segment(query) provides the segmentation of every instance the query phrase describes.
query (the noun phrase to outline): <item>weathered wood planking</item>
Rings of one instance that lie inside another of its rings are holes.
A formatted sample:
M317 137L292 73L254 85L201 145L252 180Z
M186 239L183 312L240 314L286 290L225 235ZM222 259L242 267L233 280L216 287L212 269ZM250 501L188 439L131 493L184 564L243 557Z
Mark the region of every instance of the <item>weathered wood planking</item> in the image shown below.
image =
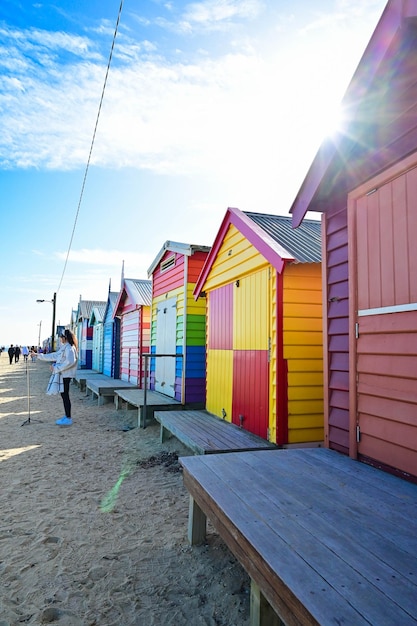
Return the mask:
M207 516L246 570L263 595L285 624L369 624L383 626L417 624L417 486L326 449L304 449L253 452L181 458L184 474L184 482L191 495L190 513L196 504L201 539L201 513ZM192 519L188 530L192 537Z
M86 395L90 390L92 395L97 397L99 406L103 404L107 401L111 401L114 399L115 391L122 388L130 388L134 389L136 387L131 383L126 381L113 379L108 377L102 377L105 379L91 378L86 379Z
M99 373L94 370L90 369L86 369L84 370L77 370L76 375L73 380L79 387L81 391L85 391L86 387L86 380L89 378L93 379L99 377L104 380L105 375Z
M182 406L180 402L171 397L165 395L155 391L147 390L146 395L146 411L144 411L145 407L145 393L144 389L119 389L115 390L114 401L117 410L122 407L123 402L127 403L127 408L137 408L138 412L138 426L146 427L146 418L153 417L156 410L169 410Z
M275 445L231 423L214 416L206 411L184 410L186 411L155 411L155 419L161 423L161 441L163 442L169 432L196 454L208 454L235 451L277 448Z

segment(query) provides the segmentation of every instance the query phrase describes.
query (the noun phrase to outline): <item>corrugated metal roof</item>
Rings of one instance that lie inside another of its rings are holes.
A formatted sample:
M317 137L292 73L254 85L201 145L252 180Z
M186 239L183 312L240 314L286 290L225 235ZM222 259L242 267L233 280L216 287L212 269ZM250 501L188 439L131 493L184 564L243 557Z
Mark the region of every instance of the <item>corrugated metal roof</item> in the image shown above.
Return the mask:
M90 301L80 300L78 306L77 316L78 320L81 319L90 319L93 308L102 305L106 306L106 302L100 301Z
M92 310L90 318L90 326L94 320L96 324L102 322L104 318L104 314L106 309L107 303L105 303L92 307Z
M124 283L125 287L133 301L140 305L150 306L152 301L152 281L148 280L126 279L125 278Z
M275 241L279 244L297 261L302 263L317 262L321 262L321 225L320 221L312 220L304 220L300 226L295 230L292 226L292 218L285 216L265 214L249 212L243 212L247 216L259 226Z

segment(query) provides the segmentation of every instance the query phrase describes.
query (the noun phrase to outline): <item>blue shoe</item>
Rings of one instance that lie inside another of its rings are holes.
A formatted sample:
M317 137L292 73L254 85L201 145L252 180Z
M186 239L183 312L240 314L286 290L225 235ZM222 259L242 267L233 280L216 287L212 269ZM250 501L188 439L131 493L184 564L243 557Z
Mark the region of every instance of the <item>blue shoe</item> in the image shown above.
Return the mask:
M65 416L55 421L56 425L63 426L71 426L72 424L72 419Z

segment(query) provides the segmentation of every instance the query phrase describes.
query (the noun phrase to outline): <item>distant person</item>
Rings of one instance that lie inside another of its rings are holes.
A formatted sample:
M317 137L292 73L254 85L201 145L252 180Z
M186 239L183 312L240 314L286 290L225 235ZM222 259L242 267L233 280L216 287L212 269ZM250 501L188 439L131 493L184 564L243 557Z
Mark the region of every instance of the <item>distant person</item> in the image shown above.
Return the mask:
M77 363L78 355L77 350L78 346L76 337L70 330L67 329L60 335L61 345L58 351L45 354L38 354L37 358L41 361L55 362L51 367L52 374L50 382L48 386L47 394L52 395L56 393L60 393L64 404L65 415L61 418L56 420L56 424L60 426L68 426L72 425L71 404L69 393L70 381L75 377L77 370ZM58 385L55 389L48 388Z
M23 346L21 350L21 352L24 358L24 361L27 362L28 360L29 351L28 346Z
M20 346L16 345L15 348L14 359L15 357L15 363L19 362L19 360L21 352Z
M15 349L13 345L14 344L11 344L8 350L8 352L10 364L11 365L13 361L13 359L15 355Z

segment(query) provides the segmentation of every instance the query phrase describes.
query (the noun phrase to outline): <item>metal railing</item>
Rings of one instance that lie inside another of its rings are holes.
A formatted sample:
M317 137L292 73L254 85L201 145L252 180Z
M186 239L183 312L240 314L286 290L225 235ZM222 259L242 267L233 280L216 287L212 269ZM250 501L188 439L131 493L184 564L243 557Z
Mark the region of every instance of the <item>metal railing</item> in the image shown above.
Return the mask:
M142 422L142 427L146 428L147 402L147 389L148 373L148 369L149 359L155 358L166 357L183 358L183 354L162 354L142 353L140 356L144 358L144 389L143 406L142 408L140 422ZM139 428L141 425L139 422Z

